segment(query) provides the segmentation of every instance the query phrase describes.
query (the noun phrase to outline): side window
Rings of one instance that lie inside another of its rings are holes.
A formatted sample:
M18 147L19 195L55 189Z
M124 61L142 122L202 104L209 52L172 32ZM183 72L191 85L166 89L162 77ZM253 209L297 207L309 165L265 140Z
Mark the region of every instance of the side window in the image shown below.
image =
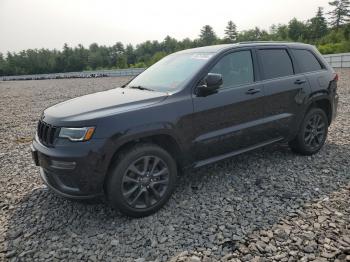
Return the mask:
M214 73L221 74L223 78L223 84L220 88L229 88L237 86L254 82L254 74L252 58L250 51L236 51L238 52L231 53L225 56L220 60L217 63L212 69L209 73Z
M313 53L308 50L297 49L293 49L292 51L295 58L298 62L300 66L303 73L305 72L309 72L321 70L323 68L320 63L317 59Z
M270 79L292 75L294 74L293 65L290 57L286 49L262 49L260 50L259 51L259 55L261 62L264 79Z

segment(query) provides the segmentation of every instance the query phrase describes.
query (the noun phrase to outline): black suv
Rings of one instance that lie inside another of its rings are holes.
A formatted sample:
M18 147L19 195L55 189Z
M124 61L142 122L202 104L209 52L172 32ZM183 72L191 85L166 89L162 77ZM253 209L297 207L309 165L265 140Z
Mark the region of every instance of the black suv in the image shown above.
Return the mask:
M303 155L310 155L319 151L325 142L329 125L335 118L338 100L337 89L338 76L313 46L296 43L249 42L236 44L211 46L181 51L165 57L122 87L80 97L52 106L44 111L38 124L38 129L32 144L32 154L36 165L40 166L41 177L49 188L61 195L72 198L87 198L105 194L110 204L126 215L137 217L149 215L165 204L174 190L179 169L187 167L199 167L276 142L288 142L292 150Z

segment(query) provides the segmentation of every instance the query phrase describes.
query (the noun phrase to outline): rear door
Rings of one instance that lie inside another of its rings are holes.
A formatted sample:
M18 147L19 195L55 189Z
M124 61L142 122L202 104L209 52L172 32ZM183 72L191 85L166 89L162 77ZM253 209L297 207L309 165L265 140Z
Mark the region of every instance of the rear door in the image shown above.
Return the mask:
M253 145L263 140L259 135L259 131L257 127L263 115L263 85L256 81L254 71L253 54L251 49L244 50L234 51L223 56L217 62L208 72L213 73L221 74L223 78L223 83L217 93L204 97L200 97L193 94L194 113L193 118L193 135L194 133L193 143L196 161L220 155L236 150Z
M327 89L329 84L329 76L326 74L327 70L325 66L322 62L318 60L317 56L310 50L298 48L292 48L291 51L299 66L299 73L303 73L306 76L310 83L311 88L322 89Z
M302 108L302 104L306 94L308 94L309 84L306 78L303 74L297 74L296 69L290 50L286 47L280 46L282 47L269 47L259 48L257 52L261 75L265 93L264 111L269 123L266 127L266 133L271 139L280 137L287 138L292 135L297 127L297 116Z
M330 83L334 78L334 74L328 71L326 67L313 51L313 50L302 48L291 48L291 51L295 60L298 65L298 73L304 75L307 79L310 86L310 92L314 93L319 91L320 93L323 90L327 90ZM305 113L303 110L298 118L301 122Z

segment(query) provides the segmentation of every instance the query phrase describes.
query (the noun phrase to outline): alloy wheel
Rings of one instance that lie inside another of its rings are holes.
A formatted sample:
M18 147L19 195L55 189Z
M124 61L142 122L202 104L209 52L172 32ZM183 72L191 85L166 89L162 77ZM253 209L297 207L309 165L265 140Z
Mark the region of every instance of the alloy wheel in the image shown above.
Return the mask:
M160 157L149 155L151 156L144 156L139 158L130 164L123 175L122 184L122 195L130 207L138 209L143 209L151 207L160 201L165 194L169 185L169 169L166 163Z
M313 114L307 123L306 128L305 126L304 139L305 145L309 147L310 149L314 149L319 147L323 144L326 134L326 124L323 119L323 117L319 114Z

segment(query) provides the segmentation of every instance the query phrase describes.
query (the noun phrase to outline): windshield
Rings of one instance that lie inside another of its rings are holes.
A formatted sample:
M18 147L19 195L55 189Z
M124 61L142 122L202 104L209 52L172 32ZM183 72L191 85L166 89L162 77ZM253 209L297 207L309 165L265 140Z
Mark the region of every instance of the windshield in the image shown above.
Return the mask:
M150 67L130 82L126 87L133 88L138 88L146 90L152 90L162 92L168 92L173 93L182 89L185 82L192 76L197 73L213 54L211 53L182 53L178 54L173 54L166 57L162 59Z

